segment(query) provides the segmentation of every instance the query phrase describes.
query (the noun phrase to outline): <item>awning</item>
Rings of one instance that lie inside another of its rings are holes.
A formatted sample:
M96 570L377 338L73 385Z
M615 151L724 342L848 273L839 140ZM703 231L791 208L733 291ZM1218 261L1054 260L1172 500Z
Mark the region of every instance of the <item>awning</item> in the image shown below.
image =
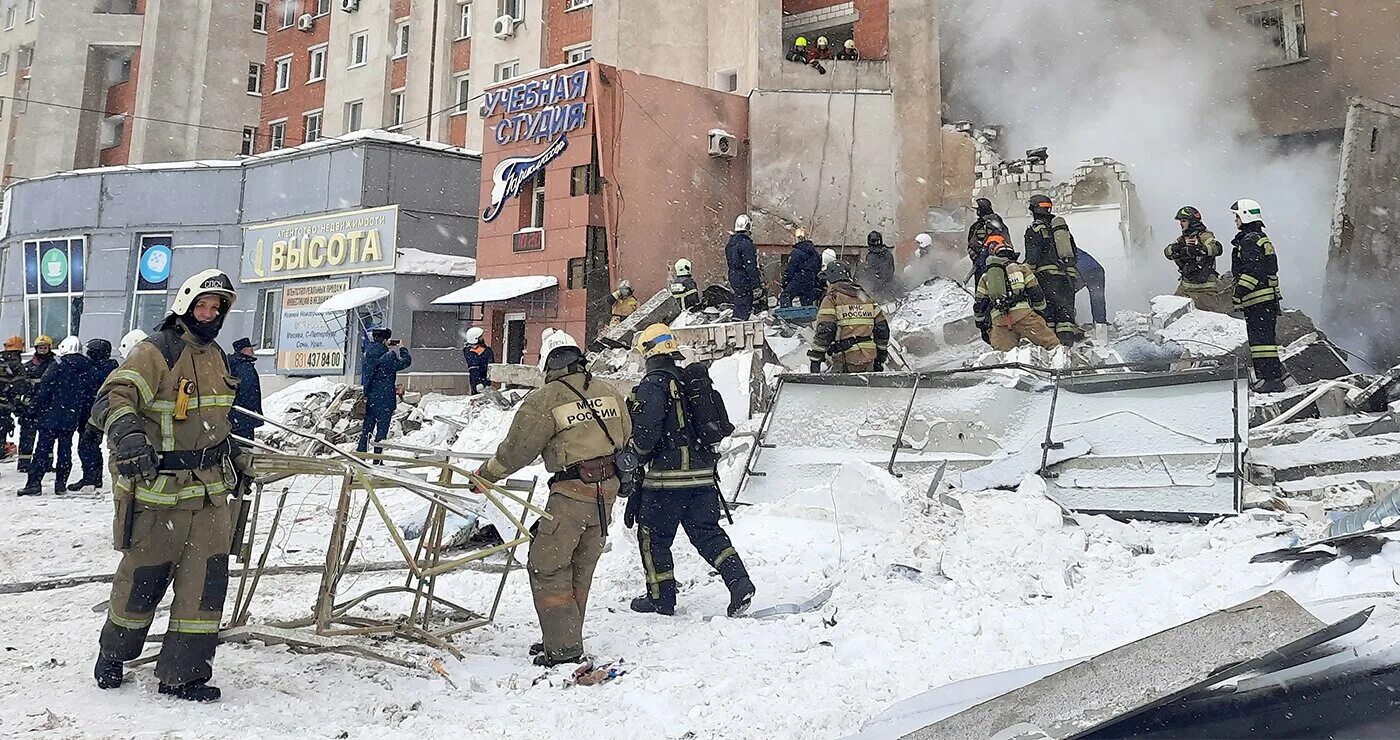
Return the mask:
M332 296L317 307L317 314L339 313L363 306L386 298L390 295L390 291L381 287L370 287L366 286L347 290Z
M484 279L436 299L431 302L437 305L453 305L486 303L504 301L538 291L557 286L559 281L555 276L533 275Z

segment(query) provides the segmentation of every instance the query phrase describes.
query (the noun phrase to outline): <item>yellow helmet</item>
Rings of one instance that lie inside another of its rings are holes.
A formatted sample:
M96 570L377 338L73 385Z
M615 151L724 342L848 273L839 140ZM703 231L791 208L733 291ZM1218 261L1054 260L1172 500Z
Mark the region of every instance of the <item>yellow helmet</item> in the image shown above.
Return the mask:
M795 46L801 48L805 48L808 44L807 39L803 36L798 36L795 41Z
M18 336L13 336L5 340L3 347L4 351L23 351L25 348L25 343L22 337Z
M33 343L35 347L42 345L47 345L52 347L53 343L52 339L47 335L40 335L35 338Z
M657 323L647 327L636 335L634 342L636 350L645 358L675 353L679 351L679 346L671 332L671 328L667 324Z

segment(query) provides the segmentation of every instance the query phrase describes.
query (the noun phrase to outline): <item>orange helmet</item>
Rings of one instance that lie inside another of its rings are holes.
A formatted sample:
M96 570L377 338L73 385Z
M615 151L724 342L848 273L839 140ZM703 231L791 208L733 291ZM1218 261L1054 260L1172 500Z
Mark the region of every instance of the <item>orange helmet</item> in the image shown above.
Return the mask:
M25 343L22 337L18 336L13 336L4 341L3 347L4 351L23 351L25 348Z
M998 233L994 233L989 235L985 238L983 246L986 251L990 252L994 252L998 249L1006 244L1006 240L1004 236Z

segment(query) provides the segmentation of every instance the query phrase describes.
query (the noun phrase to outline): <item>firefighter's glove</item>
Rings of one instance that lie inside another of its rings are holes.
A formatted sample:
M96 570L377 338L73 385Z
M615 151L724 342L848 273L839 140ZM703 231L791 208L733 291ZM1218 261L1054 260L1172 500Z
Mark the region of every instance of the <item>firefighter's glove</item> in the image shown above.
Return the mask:
M122 476L135 480L147 481L154 478L158 472L159 459L156 451L146 434L142 432L135 432L124 435L119 441L114 456L116 469Z
M633 493L627 497L623 520L626 527L630 529L635 525L641 506L644 493L640 490Z

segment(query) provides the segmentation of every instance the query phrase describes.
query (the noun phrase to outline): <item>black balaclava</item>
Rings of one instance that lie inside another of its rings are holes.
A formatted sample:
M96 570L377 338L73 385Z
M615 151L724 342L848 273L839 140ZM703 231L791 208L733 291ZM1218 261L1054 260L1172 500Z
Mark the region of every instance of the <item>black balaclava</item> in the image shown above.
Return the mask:
M204 295L209 295L206 293L197 295L185 314L180 316L181 321L188 330L192 333L203 343L212 342L217 336L223 325L227 315L229 304L228 300L222 296L218 296L220 300L220 308L219 315L211 322L199 322L193 315L194 307Z

